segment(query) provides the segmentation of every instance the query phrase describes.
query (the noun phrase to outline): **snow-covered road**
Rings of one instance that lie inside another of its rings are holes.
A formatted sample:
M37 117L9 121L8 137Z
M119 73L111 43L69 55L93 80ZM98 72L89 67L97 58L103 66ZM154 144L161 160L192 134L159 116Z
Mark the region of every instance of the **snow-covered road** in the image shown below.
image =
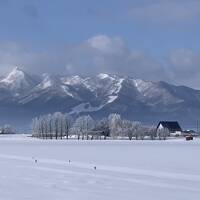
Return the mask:
M127 199L125 200L140 199L177 200L200 199L200 161L198 157L200 150L200 140L195 140L191 142L187 142L183 140L159 141L77 141L73 140L65 141L48 141L29 138L22 136L0 136L0 200L22 200L29 199L64 200L68 199L72 200L97 199L110 200Z

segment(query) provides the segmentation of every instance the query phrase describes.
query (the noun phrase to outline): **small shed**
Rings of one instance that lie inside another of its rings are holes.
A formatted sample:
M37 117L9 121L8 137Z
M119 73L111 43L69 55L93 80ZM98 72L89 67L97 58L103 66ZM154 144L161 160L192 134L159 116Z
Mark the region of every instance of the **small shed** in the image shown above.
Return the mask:
M169 133L169 136L180 136L182 132L182 130L178 122L176 121L160 121L157 126L157 132L164 129L167 129Z

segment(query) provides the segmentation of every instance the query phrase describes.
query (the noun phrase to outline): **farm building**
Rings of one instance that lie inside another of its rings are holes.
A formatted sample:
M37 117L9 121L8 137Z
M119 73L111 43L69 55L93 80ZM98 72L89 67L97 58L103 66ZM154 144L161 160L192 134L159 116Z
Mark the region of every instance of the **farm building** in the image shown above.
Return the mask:
M167 136L180 136L182 134L182 130L178 122L176 121L160 121L157 126L157 134L161 131L165 131L167 132Z

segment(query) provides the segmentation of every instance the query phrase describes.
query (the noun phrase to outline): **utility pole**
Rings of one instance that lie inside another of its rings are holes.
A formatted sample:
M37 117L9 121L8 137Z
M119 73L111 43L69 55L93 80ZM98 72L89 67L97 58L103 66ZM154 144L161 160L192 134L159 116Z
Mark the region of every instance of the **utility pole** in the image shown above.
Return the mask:
M199 124L197 119L197 134L199 130Z

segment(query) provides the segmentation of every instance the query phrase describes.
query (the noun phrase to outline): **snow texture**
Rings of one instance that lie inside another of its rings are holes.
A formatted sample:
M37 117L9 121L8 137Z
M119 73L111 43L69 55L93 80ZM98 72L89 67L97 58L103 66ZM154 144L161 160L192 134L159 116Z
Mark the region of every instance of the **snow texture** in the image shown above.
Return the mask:
M61 141L32 139L22 135L10 136L0 136L0 199L19 200L33 200L37 199L54 200L85 200L91 199L98 200L130 200L134 199L145 200L187 200L189 199L196 200L200 199L200 162L198 158L200 147L200 140L197 139L191 142L187 142L182 139L178 140L158 141L89 141L65 140Z

